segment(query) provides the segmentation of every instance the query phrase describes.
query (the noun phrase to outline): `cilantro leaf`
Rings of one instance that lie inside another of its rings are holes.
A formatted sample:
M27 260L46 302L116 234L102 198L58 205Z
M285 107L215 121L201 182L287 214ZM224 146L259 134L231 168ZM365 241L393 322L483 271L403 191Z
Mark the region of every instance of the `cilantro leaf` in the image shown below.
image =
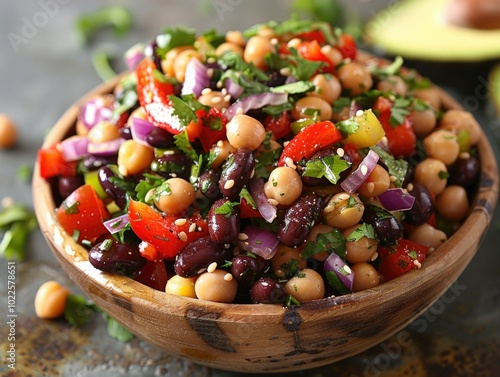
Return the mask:
M402 187L405 178L408 170L408 161L401 159L396 159L395 157L378 146L372 146L370 149L377 153L384 164L388 169L389 174L397 179L392 183L397 187Z
M135 336L116 320L103 312L103 317L107 323L107 331L109 336L123 343L126 343L133 339Z
M245 200L251 207L253 210L257 209L256 203L250 193L246 187L244 187L240 192L240 198Z
M174 95L169 95L168 98L172 103L173 113L171 115L178 118L183 130L192 122L198 123L198 118L196 114L194 109L186 102L182 99Z
M367 223L363 223L358 226L352 233L347 236L346 240L350 242L355 242L359 240L363 237L365 237L371 239L377 239L377 237L374 229L372 225Z
M337 155L330 155L323 158L316 158L309 160L306 164L303 174L305 176L319 178L325 177L333 184L337 183L340 177L340 173L341 173L350 167L350 163Z
M163 58L170 50L176 47L182 46L193 45L196 39L196 30L194 29L179 27L174 28L166 28L163 33L157 36L156 39L157 47L156 52L159 56Z
M336 123L336 126L342 134L343 137L346 138L350 135L355 133L359 128L359 123L353 118L355 117L351 117L349 118Z
M409 107L411 103L411 100L402 98L397 98L391 108L391 115L389 121L391 126L395 127L404 123L406 117L410 112Z
M196 151L191 144L188 137L186 128L185 130L180 133L174 136L174 142L177 147L187 156L194 161L198 160L198 155Z
M86 300L86 298L80 295L70 294L67 298L64 313L64 317L66 321L72 325L77 327L81 327L85 325L91 321L99 310L95 304L91 302Z
M238 203L240 202L232 202L226 199L225 203L216 208L214 212L219 215L223 215L228 218L232 215L233 211L233 208L240 204Z
M345 246L346 241L344 236L342 234L337 228L333 228L329 233L321 233L317 235L316 241L312 241L308 243L301 253L302 259L306 259L314 255L321 253L325 251L329 253L334 252L342 258L345 258L346 251Z
M395 75L400 69L403 65L403 59L401 56L397 56L393 62L385 67L373 66L370 70L373 75L380 77L385 77Z
M149 203L152 199L149 195L150 191L155 188L160 186L165 180L163 177L156 175L145 173L144 178L137 184L135 189L137 198L140 202Z
M338 113L339 113L345 108L350 108L352 100L350 97L339 97L338 99L334 101L333 106L333 112Z

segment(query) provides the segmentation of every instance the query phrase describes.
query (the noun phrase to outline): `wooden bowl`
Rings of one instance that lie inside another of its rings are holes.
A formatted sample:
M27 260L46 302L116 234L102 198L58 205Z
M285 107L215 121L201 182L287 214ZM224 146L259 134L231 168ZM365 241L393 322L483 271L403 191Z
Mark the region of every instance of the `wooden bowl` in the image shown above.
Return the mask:
M242 372L264 373L297 371L329 364L359 353L379 343L402 329L434 303L461 274L475 254L488 228L497 202L498 186L498 172L495 157L487 138L483 133L479 146L481 165L481 177L477 194L471 206L471 213L458 231L423 263L423 267L377 287L356 293L309 302L297 307L283 307L275 305L223 304L176 296L154 290L128 278L99 271L88 262L86 250L75 242L57 223L54 216L55 208L50 185L39 176L39 166L35 168L33 186L34 205L41 229L55 256L77 286L102 309L139 337L146 340L171 353L211 367ZM91 96L111 92L118 78L100 86L70 108L61 118L46 138L44 147L52 145L73 132L80 105ZM441 91L442 100L446 108L460 108L458 103Z

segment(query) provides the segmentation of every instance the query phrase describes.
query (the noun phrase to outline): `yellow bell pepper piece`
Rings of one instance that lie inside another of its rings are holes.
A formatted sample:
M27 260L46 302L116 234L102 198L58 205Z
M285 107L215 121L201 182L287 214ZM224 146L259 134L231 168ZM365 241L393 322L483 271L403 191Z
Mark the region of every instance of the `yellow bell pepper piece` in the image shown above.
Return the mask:
M357 122L359 126L357 130L346 138L343 142L352 144L359 148L364 148L372 146L376 144L385 136L385 132L380 122L376 116L371 109L367 109L362 114L354 116L353 119Z

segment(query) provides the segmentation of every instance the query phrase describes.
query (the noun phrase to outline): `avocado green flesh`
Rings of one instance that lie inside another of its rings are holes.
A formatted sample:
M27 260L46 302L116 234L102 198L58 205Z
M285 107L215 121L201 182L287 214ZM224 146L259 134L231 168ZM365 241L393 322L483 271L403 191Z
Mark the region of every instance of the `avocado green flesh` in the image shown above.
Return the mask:
M456 61L471 62L492 59L500 57L500 29L490 30L483 30L454 26L445 22L443 14L449 0L403 0L394 3L378 13L366 26L365 32L369 43L375 47L383 49L386 53L414 59L440 61Z
M500 118L500 64L497 64L492 70L490 74L489 85L492 101L494 105L497 114Z

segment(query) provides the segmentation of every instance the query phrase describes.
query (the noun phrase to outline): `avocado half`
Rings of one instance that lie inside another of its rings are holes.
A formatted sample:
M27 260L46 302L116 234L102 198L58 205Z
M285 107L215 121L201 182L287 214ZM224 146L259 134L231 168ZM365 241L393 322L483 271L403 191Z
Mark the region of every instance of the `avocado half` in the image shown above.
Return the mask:
M391 55L400 55L409 59L451 62L475 62L500 58L500 29L483 30L457 26L445 22L444 11L449 0L402 0L391 5L376 14L366 25L365 32L367 43Z

